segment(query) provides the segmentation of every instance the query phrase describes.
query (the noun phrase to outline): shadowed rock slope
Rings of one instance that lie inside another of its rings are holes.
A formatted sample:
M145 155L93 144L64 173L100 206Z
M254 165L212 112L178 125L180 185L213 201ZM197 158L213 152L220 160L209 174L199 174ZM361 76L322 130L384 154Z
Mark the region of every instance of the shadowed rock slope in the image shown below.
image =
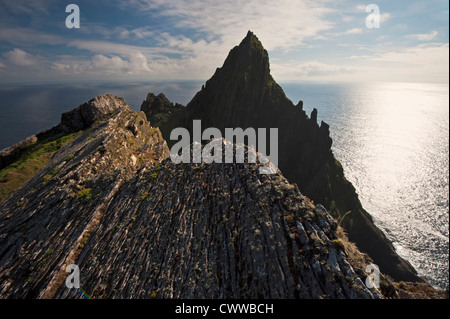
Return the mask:
M300 193L296 185L291 185L279 172L272 175L259 175L258 164L175 164L168 158L169 152L159 130L151 127L144 114L132 111L125 103L109 114L104 114L84 129L77 138L56 152L47 165L21 188L0 203L0 298L81 298L77 291L65 287L66 265L76 264L80 267L81 289L94 298L379 298L382 294L377 290L369 291L363 283L366 275L363 270L352 267L348 256L336 235L338 225L321 205L315 205Z
M342 222L350 240L356 243L361 250L369 254L380 268L396 280L421 281L412 266L397 255L393 246L381 230L375 226L371 217L363 208L351 183L345 178L341 164L335 158L331 150L332 141L329 135L329 126L325 123L317 124L317 109L313 110L309 118L304 111L302 100L296 106L286 97L282 89L274 80L270 74L268 53L254 34L250 30L244 40L237 46L231 50L222 67L217 69L214 75L205 84L186 107L183 119L177 121L179 114L172 120L158 123L166 140L170 137L170 132L174 127L181 126L191 129L193 119L202 119L202 128L213 127L219 128L224 136L226 128L278 128L279 168L291 183L296 183L305 195L326 207L335 218L339 219L349 212ZM144 102L142 110L149 114L149 110L155 110L150 115L163 118L166 113L158 110L149 103Z

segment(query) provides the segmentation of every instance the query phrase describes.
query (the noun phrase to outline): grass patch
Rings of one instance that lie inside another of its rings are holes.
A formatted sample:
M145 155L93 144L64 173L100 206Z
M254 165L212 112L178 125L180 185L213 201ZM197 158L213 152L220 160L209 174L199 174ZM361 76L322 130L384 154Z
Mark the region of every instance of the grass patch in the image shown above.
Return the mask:
M43 180L44 184L48 182L59 172L59 168L53 168L48 174L43 177Z
M372 262L369 256L359 251L358 247L352 242L350 242L344 230L341 226L337 226L336 233L337 239L332 241L334 246L338 245L341 250L346 253L347 260L353 268L358 268L364 270L366 266Z
M158 295L157 292L158 291L153 291L151 295L150 294L150 299L156 299Z
M68 155L65 159L66 163L67 162L73 159L75 156L74 154L70 154L72 155Z
M161 168L160 164L157 164L155 167L153 172L150 177L151 178L151 182L155 181L159 175L159 170L160 172Z
M75 139L80 133L73 133L68 135L67 135L53 141L43 140L30 145L25 148L23 154L14 162L0 171L0 202L2 201L12 193L18 189L48 163L55 152Z
M94 196L94 194L91 188L87 188L80 190L77 194L77 196L80 200L87 201L91 200Z
M158 134L159 129L157 128L152 127L149 129L150 135L153 135L151 136Z
M90 236L90 233L85 233L87 234L84 234L79 244L79 249L83 249L85 246Z
M85 141L87 141L95 138L95 136L93 136L92 137L91 132L89 132L87 138L86 136Z
M151 177L151 180L152 182L156 180L159 174L158 172L154 172L150 177Z
M149 193L147 192L149 191L145 192L142 196L141 194L141 201L144 201L147 197Z

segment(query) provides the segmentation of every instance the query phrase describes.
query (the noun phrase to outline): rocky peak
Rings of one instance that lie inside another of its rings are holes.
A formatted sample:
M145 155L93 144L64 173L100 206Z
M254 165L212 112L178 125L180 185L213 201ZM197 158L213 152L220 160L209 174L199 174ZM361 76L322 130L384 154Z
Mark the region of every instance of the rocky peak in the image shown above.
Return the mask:
M245 75L247 76L260 77L265 80L268 80L270 76L269 65L269 59L268 54L257 37L249 30L247 35L240 44L231 50L223 65L223 67L217 70L216 74L225 73L221 76L231 77L229 76L235 77ZM256 78L249 79L252 83Z
M192 130L193 119L202 119L202 127L214 127L219 129L224 137L225 128L278 128L278 166L286 177L293 183L297 183L304 194L327 207L334 217L339 218L351 211L342 222L350 237L363 251L367 252L384 271L396 279L414 281L420 280L412 266L397 255L392 244L382 232L375 226L371 217L363 208L353 187L345 177L342 167L331 151L332 140L330 136L329 127L325 122L317 123L317 108L312 111L310 119L305 113L302 100L295 106L286 96L282 89L271 76L268 55L261 43L252 32L248 32L242 42L231 50L222 67L217 69L215 73L180 113L173 117L167 112L161 112L157 115L165 120L154 124L161 128L164 137L168 139L173 128L181 126Z
M113 96L109 94L98 96L83 104L69 111L62 114L61 118L60 129L66 134L84 129L92 125L96 121L105 116L119 109L125 109L129 108L123 98Z
M171 146L170 139L169 140L171 130L175 127L180 126L184 115L185 107L178 103L174 104L162 93L156 96L156 95L152 93L148 93L146 100L143 101L141 105L141 111L144 112L147 118L153 126L160 128L163 135L166 140L168 141Z
M170 112L179 108L182 107L180 104L174 104L162 93L156 96L156 95L150 92L147 96L146 100L142 103L141 107L141 111L145 113L150 121L158 114L166 112Z

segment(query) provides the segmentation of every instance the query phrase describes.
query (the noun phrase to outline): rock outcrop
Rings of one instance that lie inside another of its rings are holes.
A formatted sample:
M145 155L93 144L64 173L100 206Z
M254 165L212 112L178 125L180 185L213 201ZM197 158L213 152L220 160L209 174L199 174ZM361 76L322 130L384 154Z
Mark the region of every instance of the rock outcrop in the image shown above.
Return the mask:
M159 130L151 127L144 114L131 111L121 98L109 96L100 96L68 113L75 114L91 114L91 117L83 115L86 121L92 123L80 137L57 152L46 166L20 189L0 204L0 294L3 298L14 297L52 297L54 293L53 289L64 282L65 273L57 264L77 260L87 234L96 228L109 202L115 195L123 183L134 175L138 167L158 163L170 154ZM106 117L111 108L99 108L96 101L103 101L114 109L114 113ZM93 121L94 117L98 122Z
M237 46L231 50L222 67L217 69L215 73L187 105L182 120L179 114L171 120L159 124L164 137L168 141L172 129L179 126L192 129L192 120L202 119L202 127L217 127L224 136L224 128L278 128L279 167L290 182L296 183L305 195L326 207L335 218L340 218L350 211L341 223L348 233L350 240L355 242L361 250L368 253L384 272L398 280L421 281L412 266L397 255L393 246L381 230L375 226L371 217L363 208L353 186L345 177L341 165L335 158L331 150L332 141L329 134L329 125L323 122L319 126L317 122L317 109L313 110L310 118L304 113L302 100L295 106L285 95L282 89L270 75L269 58L267 52L254 34L250 30L244 40ZM167 116L166 111L158 112L159 117Z
M24 149L29 146L37 142L38 138L34 135L31 136L23 140L0 152L0 170L9 165L18 159L23 152Z
M160 128L162 133L164 137L170 136L171 129L183 120L184 112L185 107L177 103L175 104L169 101L167 97L162 93L156 96L152 93L148 93L146 100L141 104L141 109L146 115L148 119L153 126ZM166 139L169 145L171 145L170 140Z
M56 152L47 165L21 188L0 204L0 298L81 298L77 290L65 287L66 267L71 264L79 265L82 290L94 298L379 298L383 295L377 290L369 290L363 283L367 274L351 265L344 247L337 236L337 223L321 205L317 205L302 195L296 185L290 184L279 171L272 175L261 175L258 168L262 163L222 164L175 164L170 160L168 148L159 130L151 127L144 114L132 111L118 99L116 105L122 105L106 117L102 117L85 129L79 137Z
M20 157L28 147L42 140L53 140L59 137L88 128L97 121L111 114L119 109L128 107L124 99L108 94L98 96L83 104L73 109L62 114L60 123L49 129L32 136L8 148L0 153L0 169L2 169L9 165Z
M66 134L84 129L92 125L96 121L105 116L121 108L125 108L127 105L123 98L115 97L111 95L102 95L97 97L96 97L72 110L62 114L61 119L61 123L59 124L60 130Z

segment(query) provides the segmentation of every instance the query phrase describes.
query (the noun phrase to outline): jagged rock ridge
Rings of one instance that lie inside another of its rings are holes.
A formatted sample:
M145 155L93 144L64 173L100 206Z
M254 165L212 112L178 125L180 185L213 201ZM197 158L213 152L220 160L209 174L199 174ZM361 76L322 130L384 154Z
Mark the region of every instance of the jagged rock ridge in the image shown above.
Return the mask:
M296 106L286 97L282 89L275 81L270 74L268 53L254 34L250 30L244 40L237 46L231 50L222 67L217 69L215 73L187 105L182 120L179 114L171 120L159 123L165 139L168 140L172 129L179 126L192 129L192 120L202 119L202 127L218 127L224 136L224 128L279 128L279 167L283 173L292 183L296 183L305 195L324 205L336 219L349 212L342 223L351 240L372 257L382 270L397 280L420 281L411 265L397 255L393 246L381 230L375 226L371 217L363 208L353 186L345 177L341 165L335 158L331 150L332 141L329 135L329 126L325 123L317 124L317 110L313 109L310 118L304 113L302 100ZM164 116L165 112L155 111L152 115ZM141 108L149 114L148 108Z
M290 185L280 172L273 175L259 175L258 164L173 164L169 158L168 148L158 129L152 128L142 112L138 113L123 105L106 117L102 117L85 129L78 138L55 153L49 164L21 188L0 204L0 298L81 298L76 291L65 286L65 267L71 263L79 265L81 273L81 288L93 298L377 298L382 296L377 290L369 291L362 282L364 275L359 277L349 262L336 237L336 223L322 206L314 204L300 193L296 185Z
M169 101L167 97L162 93L156 96L152 93L148 93L146 100L141 104L141 109L146 115L148 119L153 126L160 128L162 133L164 137L170 136L171 128L175 127L183 118L184 114L184 106L177 103L175 104ZM170 140L166 140L170 146L171 145Z

